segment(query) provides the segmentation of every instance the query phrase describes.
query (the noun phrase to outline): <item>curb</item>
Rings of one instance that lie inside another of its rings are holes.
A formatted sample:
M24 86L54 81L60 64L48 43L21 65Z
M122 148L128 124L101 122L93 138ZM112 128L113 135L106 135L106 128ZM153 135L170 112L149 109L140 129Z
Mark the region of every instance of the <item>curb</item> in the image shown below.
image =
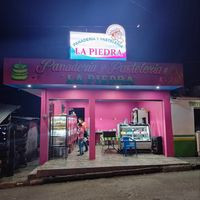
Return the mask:
M116 170L104 172L90 173L81 174L62 176L48 177L44 177L42 181L40 180L42 179L38 180L42 182L39 182L43 184L52 183L56 183L63 182L74 181L85 180L103 178L107 178L119 176L136 175L150 174L157 173L162 173L174 172L189 171L193 170L200 169L200 164L198 167L189 165L182 166L184 165L177 165L179 166L174 166L150 167L137 169L123 170Z
M162 170L157 167L154 167L150 168L137 169L129 170L122 170L112 171L102 172L92 173L80 174L64 176L50 177L43 178L43 184L46 183L53 183L64 182L73 181L84 180L93 179L104 178L108 178L118 176L136 175L144 174L148 174L162 172L160 171Z
M67 175L59 176L52 176L32 179L30 180L26 180L18 182L6 182L0 183L0 189L5 189L17 187L29 186L33 186L45 184L50 183L56 183L63 182L76 181L94 179L105 178L109 178L118 176L137 175L149 174L158 173L179 172L184 171L199 170L200 168L200 164L188 164L186 165L182 165L162 166L147 167L136 169L116 170L109 171L103 172L94 172L78 174Z

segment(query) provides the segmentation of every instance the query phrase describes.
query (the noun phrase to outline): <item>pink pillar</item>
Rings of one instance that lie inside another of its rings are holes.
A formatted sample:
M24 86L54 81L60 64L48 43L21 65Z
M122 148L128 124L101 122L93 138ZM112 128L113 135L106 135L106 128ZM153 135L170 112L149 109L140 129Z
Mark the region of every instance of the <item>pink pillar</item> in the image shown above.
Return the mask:
M174 155L174 149L173 136L172 123L171 114L171 110L170 97L168 93L168 97L164 99L163 106L164 114L163 112L164 116L164 128L165 132L164 137L165 156L169 157L173 157Z
M40 125L40 164L44 164L47 160L48 162L48 104L47 91L45 90L44 89L41 93L41 108Z
M90 125L90 134L89 149L89 158L90 160L94 160L95 158L95 149L96 151L95 146L95 99L91 98L89 100L89 109Z

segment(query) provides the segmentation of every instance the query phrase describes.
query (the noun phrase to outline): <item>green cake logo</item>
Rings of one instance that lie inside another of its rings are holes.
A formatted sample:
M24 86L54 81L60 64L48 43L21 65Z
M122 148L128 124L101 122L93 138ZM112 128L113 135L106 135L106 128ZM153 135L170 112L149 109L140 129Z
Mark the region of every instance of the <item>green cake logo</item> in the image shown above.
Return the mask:
M26 80L28 77L28 68L26 67L29 67L25 64L14 64L12 68L12 78L13 80L17 80L21 81L22 80Z

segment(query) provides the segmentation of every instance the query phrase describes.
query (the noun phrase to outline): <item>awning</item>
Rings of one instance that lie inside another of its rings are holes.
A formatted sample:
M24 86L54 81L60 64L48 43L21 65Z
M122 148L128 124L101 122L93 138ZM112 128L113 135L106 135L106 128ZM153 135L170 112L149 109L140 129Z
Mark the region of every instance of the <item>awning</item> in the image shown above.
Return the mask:
M21 106L16 105L2 104L0 104L0 124L13 112Z

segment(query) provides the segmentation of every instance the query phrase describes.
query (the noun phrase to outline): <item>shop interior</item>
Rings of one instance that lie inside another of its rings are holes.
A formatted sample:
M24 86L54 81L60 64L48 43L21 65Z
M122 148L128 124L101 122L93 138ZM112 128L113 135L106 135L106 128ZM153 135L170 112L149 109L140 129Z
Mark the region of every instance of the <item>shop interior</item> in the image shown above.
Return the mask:
M113 153L119 154L121 156L129 156L129 154L146 153L152 153L163 154L162 142L164 130L163 123L163 108L162 101L156 101L112 100L102 100L100 99L95 101L95 138L96 148L101 148L102 155ZM78 128L77 126L78 118L82 118L86 122L88 134L90 134L89 104L87 100L77 100L55 99L51 99L49 102L49 117L50 115L49 124L49 159L65 158L66 160L70 156L72 152L78 150L77 144L78 142ZM126 150L125 141L128 137L130 148ZM88 144L89 142L89 136L88 138Z

